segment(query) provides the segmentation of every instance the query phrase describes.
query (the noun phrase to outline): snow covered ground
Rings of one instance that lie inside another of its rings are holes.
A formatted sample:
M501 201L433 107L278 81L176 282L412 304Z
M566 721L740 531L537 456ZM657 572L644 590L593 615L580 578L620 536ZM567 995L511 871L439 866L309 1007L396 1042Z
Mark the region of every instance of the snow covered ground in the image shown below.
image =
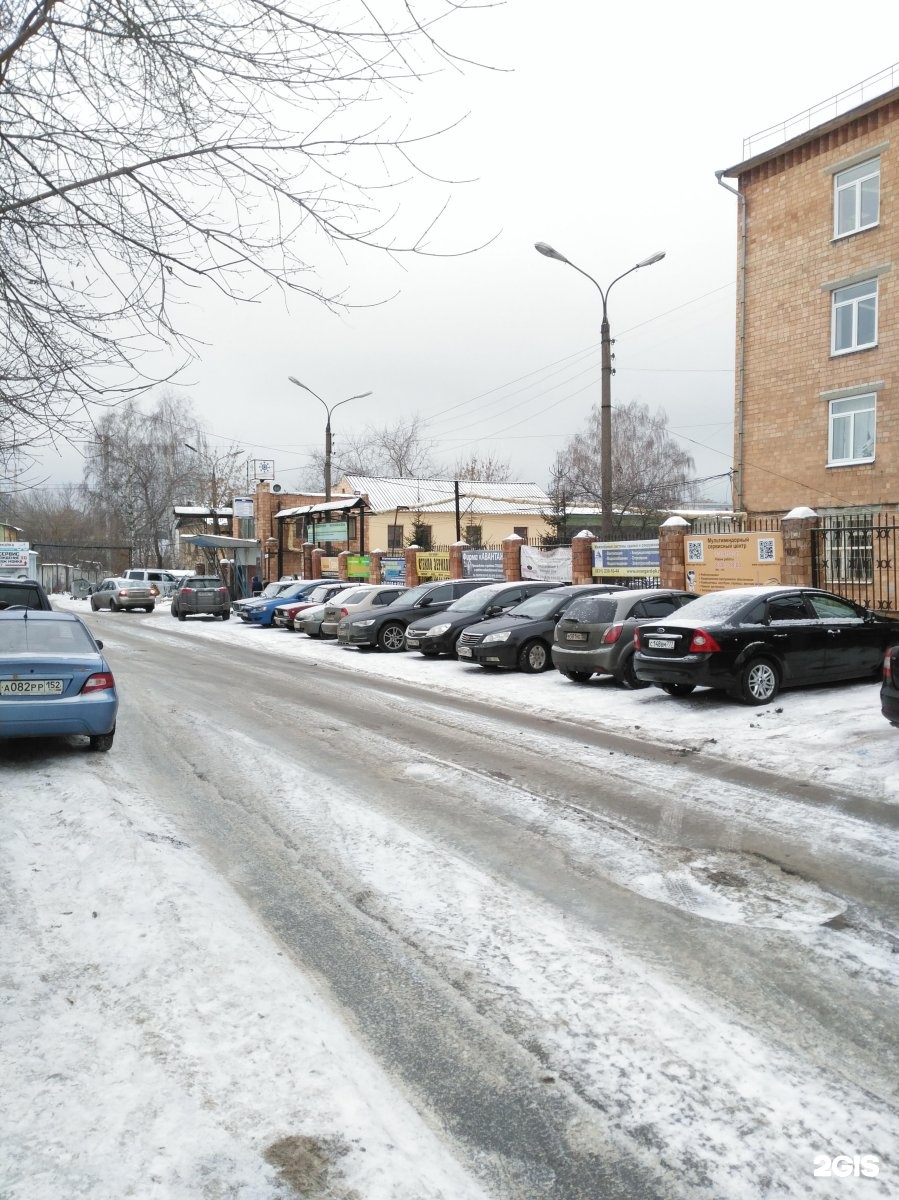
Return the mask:
M194 1200L266 1200L297 1195L342 1200L478 1200L486 1195L332 1011L317 983L276 951L267 931L193 849L179 841L129 773L127 742L121 739L109 756L0 759L3 828L2 961L0 1196L5 1200ZM764 1130L777 1126L786 1140L808 1135L822 1151L889 1154L896 1146L896 1123L883 1105L819 1083L781 1048L719 1022L715 1013L666 991L635 964L609 959L574 922L562 929L548 912L524 921L517 896L454 858L431 857L425 881L416 840L337 797L306 823L310 836L339 843L361 879L408 909L438 951L463 963L474 951L498 1009L521 1003L558 1056L580 1062L598 1096L614 1094L618 1070L649 1113L691 1105L712 1153L728 1161L728 1183L669 1193L721 1200L758 1200L759 1157L778 1162L784 1145L765 1145ZM886 808L899 803L899 733L880 716L877 687L869 683L784 693L770 706L754 710L709 692L675 700L652 688L630 694L604 681L575 686L554 672L539 676L498 673L410 654L358 653L282 631L200 620L175 625L165 604L150 618L161 637L209 640L320 663L545 716L567 718L713 758L767 767L793 779L851 786ZM810 1158L805 1176L774 1181L765 1196L891 1196L888 1178L813 1179ZM725 1111L709 1126L709 1088L722 1097L734 1091L721 1066L736 1055L748 1066L736 1087L740 1112ZM101 614L97 617L112 665L124 648L115 631L131 614ZM659 1050L645 1079L633 1072L632 1049L657 1036ZM275 793L288 797L287 764L271 758L261 767ZM879 951L867 965L880 985L898 973ZM695 1129L683 1118L684 1147L669 1146L672 1159L693 1154ZM591 1005L604 1022L607 1055L596 1056ZM88 604L54 597L54 606L85 613ZM598 1000L585 984L602 979ZM647 877L642 894L654 896L655 882ZM756 1104L768 1088L764 1115Z

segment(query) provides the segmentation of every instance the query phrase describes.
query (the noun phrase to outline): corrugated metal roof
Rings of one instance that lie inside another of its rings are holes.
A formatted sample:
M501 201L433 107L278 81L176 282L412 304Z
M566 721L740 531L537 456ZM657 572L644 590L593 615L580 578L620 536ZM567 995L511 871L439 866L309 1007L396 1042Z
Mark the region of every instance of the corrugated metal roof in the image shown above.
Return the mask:
M359 497L352 496L344 498L334 499L330 502L321 504L304 506L280 510L274 514L275 518L279 519L317 513L348 509L359 502Z
M376 513L390 512L398 508L413 511L454 511L454 481L437 479L392 479L347 475L338 486L356 495L367 494L371 510ZM463 511L482 514L499 513L533 512L550 505L549 496L535 483L503 483L463 480L459 481L460 505Z

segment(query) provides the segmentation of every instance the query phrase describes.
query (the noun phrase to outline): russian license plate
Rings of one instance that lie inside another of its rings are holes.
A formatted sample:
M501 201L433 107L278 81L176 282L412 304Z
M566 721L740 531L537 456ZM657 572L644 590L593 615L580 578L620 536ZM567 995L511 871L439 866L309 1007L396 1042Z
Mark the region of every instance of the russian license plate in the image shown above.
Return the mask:
M60 679L32 680L17 680L5 679L0 681L0 695L61 695L64 690L64 682Z
M565 635L566 641L573 642L586 642L588 635L584 632L570 632Z
M670 650L674 648L675 643L674 639L664 638L647 638L647 644L648 648L653 649L666 650Z
M472 650L469 646L459 645L457 647L457 656L461 658L472 658L473 656Z
M415 638L409 638L407 635L406 642L407 646L411 648L417 648L419 645L419 639Z

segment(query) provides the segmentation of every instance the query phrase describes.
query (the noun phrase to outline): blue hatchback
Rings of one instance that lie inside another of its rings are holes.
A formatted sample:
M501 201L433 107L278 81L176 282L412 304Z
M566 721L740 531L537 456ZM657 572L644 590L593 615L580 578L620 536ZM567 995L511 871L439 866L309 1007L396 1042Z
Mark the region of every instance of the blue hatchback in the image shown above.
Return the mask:
M75 614L10 608L0 612L0 739L86 735L93 751L108 751L113 743L118 705L116 686L109 665L101 653L102 643L96 641L83 621Z
M244 601L237 614L244 622L268 626L272 625L275 610L279 604L303 597L326 581L319 579L298 581L276 596L262 597L249 601Z

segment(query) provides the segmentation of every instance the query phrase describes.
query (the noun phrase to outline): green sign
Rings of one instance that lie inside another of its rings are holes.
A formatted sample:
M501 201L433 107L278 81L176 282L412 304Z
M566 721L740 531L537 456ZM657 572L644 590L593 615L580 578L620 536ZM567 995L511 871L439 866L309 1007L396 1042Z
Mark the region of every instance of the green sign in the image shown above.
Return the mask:
M361 578L368 579L370 574L370 560L368 555L349 555L346 560L347 578Z
M312 537L314 542L323 542L344 541L348 540L348 522L326 522L315 524L312 528Z

